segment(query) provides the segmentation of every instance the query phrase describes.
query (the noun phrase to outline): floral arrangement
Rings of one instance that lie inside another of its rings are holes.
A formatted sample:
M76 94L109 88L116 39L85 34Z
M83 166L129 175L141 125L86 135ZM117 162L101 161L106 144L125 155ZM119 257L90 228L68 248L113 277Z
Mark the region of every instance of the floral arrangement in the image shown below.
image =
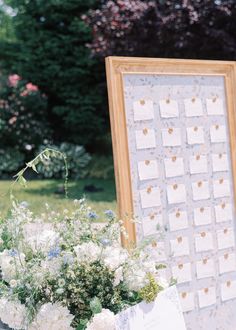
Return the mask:
M17 329L40 330L67 330L71 329L84 330L115 330L115 315L126 308L144 300L150 302L155 299L159 291L168 286L167 282L158 275L158 266L145 252L145 248L141 247L126 249L122 248L119 241L120 233L128 240L127 234L122 220L118 220L112 210L105 211L103 223L96 223L98 215L82 200L74 200L74 206L72 211L65 210L61 213L54 212L47 204L43 214L35 215L30 211L26 202L18 202L14 200L12 210L9 216L0 222L0 320L10 328ZM25 183L24 174L25 168L17 174L17 181ZM37 159L27 164L27 168L31 167L36 170L36 164L39 160ZM41 153L39 159L48 156L49 149L46 154Z

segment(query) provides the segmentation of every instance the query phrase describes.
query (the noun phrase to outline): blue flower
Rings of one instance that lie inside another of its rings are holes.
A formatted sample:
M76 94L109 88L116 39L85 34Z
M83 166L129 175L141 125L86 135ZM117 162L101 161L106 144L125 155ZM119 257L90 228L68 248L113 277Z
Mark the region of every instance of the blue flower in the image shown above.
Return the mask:
M111 240L106 238L102 238L100 241L103 246L107 246L111 244Z
M17 256L18 253L17 252L15 249L13 249L9 251L9 256L13 257Z
M97 219L98 217L98 216L95 212L91 211L90 211L87 216L89 217L87 218L93 219Z
M114 218L115 217L115 213L111 210L107 210L104 212L106 216L110 218Z
M56 247L51 249L50 250L48 253L48 259L50 260L54 258L57 258L60 254L61 250L60 247Z

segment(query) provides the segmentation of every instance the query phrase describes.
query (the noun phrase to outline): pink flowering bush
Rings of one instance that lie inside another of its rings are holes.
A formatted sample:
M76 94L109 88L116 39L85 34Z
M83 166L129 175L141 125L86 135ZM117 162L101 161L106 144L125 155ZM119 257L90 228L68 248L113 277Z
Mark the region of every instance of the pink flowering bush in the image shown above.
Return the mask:
M19 156L19 165L15 164L15 169L22 166L24 162L29 159L43 142L45 139L50 140L51 133L47 123L49 122L47 118L47 97L41 93L38 87L31 82L27 82L23 78L16 74L12 74L7 77L2 77L0 84L1 87L0 92L0 153L1 155L1 150L7 153L6 148L14 149ZM8 158L6 162L2 159L3 164L0 170L0 175L9 172L9 168L6 164L10 161ZM14 158L14 153L10 153Z

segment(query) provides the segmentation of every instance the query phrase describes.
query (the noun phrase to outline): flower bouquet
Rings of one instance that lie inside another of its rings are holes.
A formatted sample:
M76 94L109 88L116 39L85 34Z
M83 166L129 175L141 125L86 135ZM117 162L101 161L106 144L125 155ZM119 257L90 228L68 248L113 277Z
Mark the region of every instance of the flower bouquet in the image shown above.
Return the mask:
M127 237L123 222L117 219L112 211L106 211L104 215L103 224L95 222L96 215L86 203L84 199L74 202L74 210L60 213L55 212L46 204L44 214L36 216L30 211L26 202L20 203L14 201L10 215L0 223L0 320L10 328L15 329L44 330L67 330L71 329L84 330L110 330L115 329L115 314L144 300L150 302L154 300L159 292L168 286L165 280L159 277L157 264L145 253L145 248L138 247L127 250L121 247L119 242L120 234Z

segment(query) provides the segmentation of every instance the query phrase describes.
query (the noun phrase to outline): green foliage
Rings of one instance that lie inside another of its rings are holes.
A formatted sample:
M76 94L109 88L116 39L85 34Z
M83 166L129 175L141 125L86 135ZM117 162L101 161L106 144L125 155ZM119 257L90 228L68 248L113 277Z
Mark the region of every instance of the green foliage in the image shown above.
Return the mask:
M86 168L91 158L89 154L85 151L84 147L76 145L69 143L62 143L58 146L49 146L53 149L56 149L66 156L68 165L68 169L70 178L79 178L84 177L87 171ZM61 155L56 158L52 159L53 158L44 159L38 164L37 169L39 173L43 175L43 177L50 178L62 178L64 171L64 163ZM40 151L44 150L47 147L44 145L42 145L39 150Z
M92 159L88 167L88 174L87 172L88 177L102 179L109 179L114 178L114 173L113 158L110 156L103 156L93 155Z
M35 149L42 143L45 138L50 138L51 131L50 130L47 123L47 117L45 112L47 105L47 98L38 90L37 86L27 82L16 75L12 75L8 77L2 77L0 93L0 150L4 150L6 152L5 159L9 159L12 158L13 148L16 153L16 159L13 166L14 171L18 169L16 166L17 158L20 162L20 155L24 155L26 160L33 155ZM19 165L23 165L22 160ZM8 174L11 169L9 166ZM6 145L8 148L6 151Z
M142 300L144 300L149 303L153 301L154 301L157 296L157 295L162 289L158 284L155 279L151 274L149 274L147 275L149 282L145 287L144 287L140 290L139 294Z
M105 134L108 128L105 124L103 119L108 117L104 100L105 89L100 87L104 76L104 68L102 64L91 57L86 44L91 41L91 30L81 19L81 15L97 4L98 0L47 0L28 1L22 0L13 0L9 2L18 12L13 18L17 41L12 51L17 57L13 59L15 72L38 85L48 98L48 110L50 114L49 119L54 125L54 140L67 141L84 145L93 144L97 137ZM5 68L9 62L5 60Z

